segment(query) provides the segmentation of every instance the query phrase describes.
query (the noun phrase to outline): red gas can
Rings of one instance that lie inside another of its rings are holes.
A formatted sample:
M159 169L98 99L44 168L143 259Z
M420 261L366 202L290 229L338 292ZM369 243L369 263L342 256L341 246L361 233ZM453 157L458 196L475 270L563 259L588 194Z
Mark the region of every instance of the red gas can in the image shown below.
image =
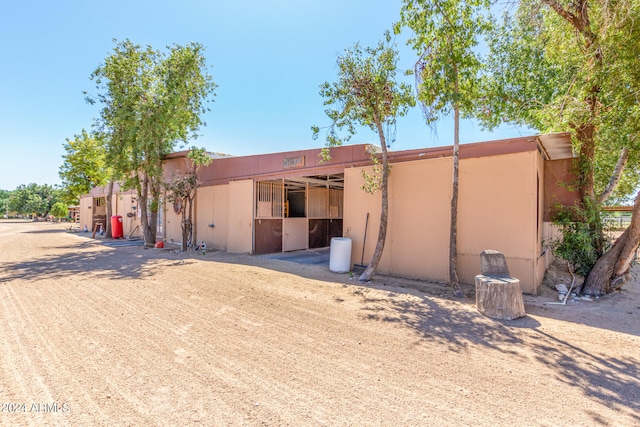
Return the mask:
M123 238L123 231L122 216L118 215L111 217L111 226L112 236L114 239Z

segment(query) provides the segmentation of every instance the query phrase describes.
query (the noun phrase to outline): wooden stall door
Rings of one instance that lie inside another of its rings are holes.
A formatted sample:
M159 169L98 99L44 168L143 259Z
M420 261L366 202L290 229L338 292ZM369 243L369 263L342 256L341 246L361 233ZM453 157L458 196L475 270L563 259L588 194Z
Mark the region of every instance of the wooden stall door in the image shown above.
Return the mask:
M308 225L307 218L285 218L283 221L283 232L282 249L284 252L304 249L308 249Z

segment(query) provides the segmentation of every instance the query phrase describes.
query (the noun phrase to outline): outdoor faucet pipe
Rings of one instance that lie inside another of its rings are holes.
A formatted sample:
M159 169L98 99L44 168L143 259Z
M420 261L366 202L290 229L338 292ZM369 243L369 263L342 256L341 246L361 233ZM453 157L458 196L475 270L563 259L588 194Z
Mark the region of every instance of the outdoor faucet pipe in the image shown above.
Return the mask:
M575 275L574 275L570 265L568 262L567 266L570 273L572 277L572 282L570 287L568 291L565 296L564 300L561 302L547 302L544 304L557 305L566 305L567 300L572 290L575 283Z

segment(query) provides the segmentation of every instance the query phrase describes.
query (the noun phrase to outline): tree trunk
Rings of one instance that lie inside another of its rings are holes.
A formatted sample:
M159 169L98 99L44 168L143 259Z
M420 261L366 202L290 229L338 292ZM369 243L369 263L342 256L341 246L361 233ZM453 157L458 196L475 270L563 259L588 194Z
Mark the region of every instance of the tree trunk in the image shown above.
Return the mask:
M189 218L190 224L189 235L189 239L194 247L196 246L198 241L197 238L197 228L196 226L197 222L197 218L194 212L196 201L197 187L198 189L197 178L196 183L192 195L189 196ZM194 171L194 177L197 173L197 171Z
M594 200L594 168L595 146L594 133L595 129L593 123L586 123L576 127L576 136L580 144L580 149L578 161L579 190L582 201L587 199ZM587 102L595 102L593 99Z
M182 236L181 247L181 251L187 251L189 244L189 218L187 214L187 208L186 204L187 198L182 199L183 207L181 214L181 226Z
M581 290L582 293L589 295L600 295L608 293L620 288L629 278L629 271L631 263L637 253L638 247L640 243L640 191L635 199L632 220L630 225L615 242L611 249L600 257L588 275Z
M605 250L605 246L606 240L604 236L602 222L600 216L600 211L594 189L595 140L594 136L596 129L593 123L596 108L592 106L592 117L589 122L576 127L576 136L580 143L580 150L577 162L578 189L582 206L586 213L584 220L591 231L593 238L593 245L596 251L598 258L602 256ZM591 105L597 102L596 94L585 101ZM593 87L592 92L597 90Z
M149 211L149 232L152 239L154 246L157 239L158 216L158 212L160 208L160 192L153 188L152 182L150 186L151 192L151 201Z
M145 175L142 180L142 185L138 189L139 206L141 210L143 235L144 235L145 246L150 247L154 247L156 238L156 223L155 219L157 216L153 219L153 225L151 220L153 217L152 212L149 212L149 205L148 201L149 197L149 181L147 176Z
M609 182L606 187L603 191L598 197L598 204L603 204L610 196L616 188L621 178L627 162L629 153L627 148L623 147Z
M455 297L460 297L464 296L459 281L457 273L457 218L458 196L459 157L459 108L457 103L454 104L454 134L453 157L453 172L452 193L450 215L450 236L449 259L449 276L450 284L453 288ZM457 93L458 87L457 76L456 74L455 88Z
M381 194L382 198L380 224L378 238L373 256L364 272L360 275L358 280L362 282L369 281L375 272L382 256L386 238L388 219L388 187L389 169L388 154L386 144L386 140L382 125L377 119L376 124L381 144L382 152L382 183Z
M481 275L475 276L476 296L476 307L478 311L484 315L495 319L510 320L526 316L521 287L519 279L508 277L493 277Z
M196 189L194 187L187 198L188 203L187 230L187 240L193 248L197 245L194 233L194 216L193 211L194 205L195 193Z
M192 235L193 229L192 210L193 201L190 196L186 196L181 200L183 208L182 213L182 221L181 225L182 235L182 239L181 250L184 251L188 250L189 247L195 247L195 243Z
M109 182L108 187L106 199L106 211L105 238L112 238L111 220L112 214L113 216L112 200L114 181L112 178Z

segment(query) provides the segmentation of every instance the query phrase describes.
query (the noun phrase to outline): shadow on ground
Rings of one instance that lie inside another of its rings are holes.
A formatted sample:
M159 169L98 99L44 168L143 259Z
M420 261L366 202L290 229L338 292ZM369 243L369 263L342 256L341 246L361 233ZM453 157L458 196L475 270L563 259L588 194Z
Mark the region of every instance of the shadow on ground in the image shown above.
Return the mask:
M394 298L396 292L391 292L385 297L372 297L361 289L353 289L353 295L362 298L364 318L376 321L399 323L413 329L420 338L420 343L435 342L446 346L450 351L461 353L472 347L486 347L530 364L532 351L537 363L545 366L554 373L557 379L573 387L579 388L585 396L598 398L612 407L626 412L640 424L640 360L631 349L626 355L617 357L589 352L579 346L544 331L538 321L530 316L510 321L496 321L482 315L469 304L462 304L458 301L448 299L423 296L409 300ZM598 423L598 414L591 413L594 422ZM519 349L530 350L529 354Z
M44 235L49 234L66 233L67 231L63 229L51 229L47 230L33 230L22 232L25 234L42 234Z
M146 251L139 247L135 248L127 247L112 247L105 250L102 245L96 245L95 241L83 241L76 244L51 246L49 247L66 251L61 255L44 256L39 259L12 263L1 263L3 273L0 277L0 283L16 280L26 280L41 281L54 278L66 277L70 275L79 275L88 272L97 277L117 280L124 279L150 277L154 276L154 269L149 266L158 260L158 254L149 255L153 250ZM122 257L120 251L128 251L127 257ZM183 260L175 260L176 264L185 265ZM163 266L169 267L173 264L163 263Z

